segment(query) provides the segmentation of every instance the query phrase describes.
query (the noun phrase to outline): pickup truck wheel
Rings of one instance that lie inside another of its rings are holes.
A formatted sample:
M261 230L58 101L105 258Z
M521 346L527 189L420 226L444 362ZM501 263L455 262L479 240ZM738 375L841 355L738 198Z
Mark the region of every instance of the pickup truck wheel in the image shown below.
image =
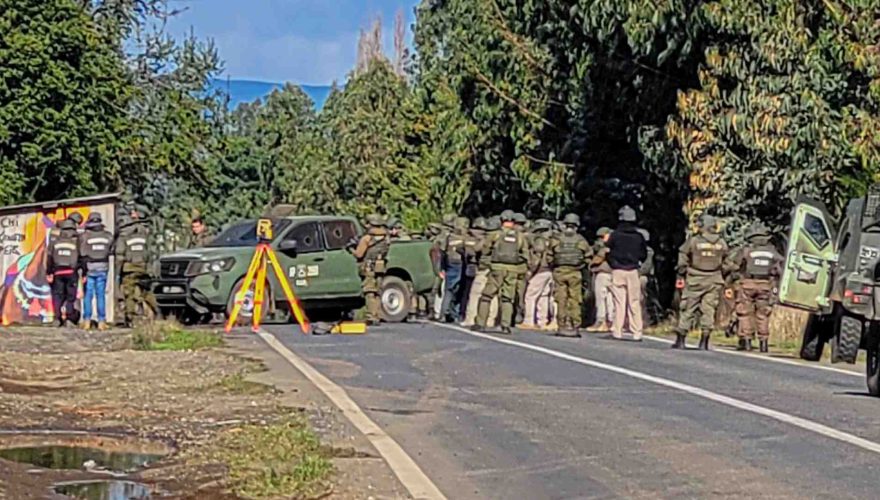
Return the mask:
M837 333L831 342L832 353L831 358L832 363L845 362L851 364L855 363L861 339L863 327L863 322L858 318L841 313L838 319L837 329Z
M801 358L808 361L819 361L822 356L826 340L830 336L826 331L831 325L826 317L813 314L811 314L803 330L800 354Z
M876 397L880 395L880 350L875 347L867 350L866 371L866 380L869 394Z
M244 302L236 320L236 326L246 326L252 324L252 320L254 308L254 292L252 288L247 294ZM227 320L231 316L237 296L243 284L243 279L238 281L232 290L228 299L225 313ZM265 293L265 302L262 313L261 323L267 319L272 301L272 295L270 287L267 282Z
M380 295L382 310L382 318L385 322L394 323L403 322L409 316L412 299L411 295L410 288L404 280L395 276L388 276L383 279Z

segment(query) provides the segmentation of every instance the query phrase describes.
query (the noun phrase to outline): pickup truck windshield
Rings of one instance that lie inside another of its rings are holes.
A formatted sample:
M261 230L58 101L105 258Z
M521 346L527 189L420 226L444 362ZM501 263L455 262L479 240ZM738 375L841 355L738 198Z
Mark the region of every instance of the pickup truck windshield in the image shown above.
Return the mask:
M252 247L257 245L258 241L256 233L257 222L255 219L238 223L225 230L206 247L212 248L225 247ZM290 225L291 220L282 219L278 220L273 220L273 231L276 238Z

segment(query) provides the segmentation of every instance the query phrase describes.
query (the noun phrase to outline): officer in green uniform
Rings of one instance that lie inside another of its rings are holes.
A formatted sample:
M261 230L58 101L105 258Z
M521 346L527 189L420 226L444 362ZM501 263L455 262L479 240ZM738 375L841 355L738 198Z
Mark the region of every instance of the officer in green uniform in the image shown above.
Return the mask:
M148 224L144 217L146 210L142 207L134 206L129 213L131 218L129 223L120 229L115 246L117 267L120 271L121 286L124 302L124 322L126 326L131 326L138 312L139 306L143 305L143 314L149 319L154 318L158 310L156 300L150 288L151 278L149 272L149 265L150 233Z
M769 351L770 319L773 311L772 298L775 281L781 273L784 260L770 240L771 236L769 229L762 223L755 221L747 231L747 243L735 253L730 266L735 269L739 282L736 288L736 312L738 320L738 333L739 341L738 350L751 350L753 338L757 332L761 352L765 353Z
M525 264L519 266L518 271L516 296L515 311L515 318L516 324L522 323L524 319L525 309L525 296L529 274L528 259ZM523 214L519 212L514 212L514 222L515 228L519 231L526 237L527 241L530 239L530 223L527 217Z
M374 214L367 217L368 230L358 242L353 254L358 261L363 282L362 286L366 304L368 324L377 324L381 318L381 306L380 293L381 281L384 276L387 256L390 245L388 236L386 220L378 215Z
M579 336L577 329L581 327L582 315L583 291L583 269L590 264L593 253L592 248L585 238L577 232L580 224L580 218L575 214L567 214L563 220L563 228L561 232L554 235L550 242L550 251L552 255L553 269L553 276L556 288L555 294L558 310L558 321L559 335L566 336Z
M675 286L682 291L679 321L676 331L677 338L671 348L683 350L686 346L686 335L693 326L695 316L699 313L701 337L698 349L708 350L711 332L714 327L716 313L724 280L723 274L730 249L719 233L715 217L705 214L700 217L698 225L700 229L699 233L687 239L680 248L677 268L679 277Z
M460 282L461 294L459 321L465 322L468 315L468 308L471 303L470 297L474 282L478 274L482 248L485 239L486 223L484 217L477 217L472 223L470 228L466 233L464 240L464 262L462 278Z
M527 240L524 234L515 227L513 211L506 210L501 214L502 228L498 231L488 236L483 247L483 253L490 256L490 272L480 300L476 323L473 328L476 331L482 331L486 327L492 301L497 296L500 301L501 331L506 334L510 334L513 323L514 307L517 291L517 282L522 268L527 265L529 257L529 249Z

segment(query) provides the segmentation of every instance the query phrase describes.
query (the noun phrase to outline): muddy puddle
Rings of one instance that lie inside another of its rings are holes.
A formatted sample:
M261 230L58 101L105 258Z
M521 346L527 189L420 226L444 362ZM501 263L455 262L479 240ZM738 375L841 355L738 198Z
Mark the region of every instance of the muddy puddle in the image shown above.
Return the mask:
M75 499L94 500L130 500L151 498L151 490L147 485L129 481L109 480L107 481L81 481L60 483L55 485L53 489L54 493Z
M79 469L94 470L104 470L122 473L131 472L162 459L163 455L155 454L109 451L104 449L88 447L63 445L44 445L42 446L28 446L0 449L0 458L47 469L56 469L75 470Z

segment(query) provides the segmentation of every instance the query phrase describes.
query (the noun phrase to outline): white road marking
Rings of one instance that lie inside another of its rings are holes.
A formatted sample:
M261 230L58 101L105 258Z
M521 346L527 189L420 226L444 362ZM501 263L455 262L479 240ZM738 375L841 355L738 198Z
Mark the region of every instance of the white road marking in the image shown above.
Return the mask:
M442 324L437 324L437 326L464 333L471 336L540 353L560 359L587 366L623 375L680 391L738 409L766 417L833 439L856 446L865 450L880 454L880 444L827 426L813 421L750 403L697 387L617 366L583 358L539 346L486 334L471 331L457 326Z
M785 359L776 358L764 355L758 355L745 352L734 351L725 349L715 349L712 351L729 355L740 356L763 361L775 362L788 365L820 370L862 378L864 375L856 371L843 369L811 363L811 364ZM674 342L664 338L645 335L644 339L667 344L671 344Z
M343 388L334 383L285 346L274 335L262 330L258 334L264 341L298 370L334 403L359 431L363 433L389 465L400 481L415 499L446 499L437 487L396 441L395 441L367 416L348 395Z

